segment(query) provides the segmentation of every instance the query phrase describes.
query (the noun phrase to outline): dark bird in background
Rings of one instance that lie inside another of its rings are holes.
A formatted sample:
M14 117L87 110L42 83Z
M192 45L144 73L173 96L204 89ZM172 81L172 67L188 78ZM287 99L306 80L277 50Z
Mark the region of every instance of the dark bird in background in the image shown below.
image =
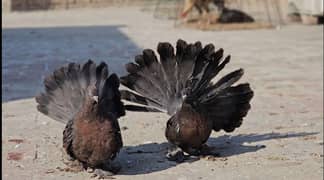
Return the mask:
M204 13L208 16L209 16L210 11L209 4L212 3L215 5L220 13L219 17L216 22L223 23L237 23L250 22L254 22L254 20L251 16L246 13L242 11L225 7L225 0L185 0L184 6L180 17L185 18L193 8L194 6L198 11L199 15L202 17ZM208 23L212 22L211 21L209 17L208 19Z
M36 97L38 111L39 111L53 119L66 124L65 130L63 132L63 148L72 160L79 161L83 168L90 168L95 169L96 175L103 176L108 176L118 171L119 167L115 166L111 163L123 145L119 124L117 119L125 114L123 103L122 104L119 89L119 78L114 74L109 75L108 66L103 62L98 66L90 60L83 65L72 63L55 70L54 73L46 77L44 81L45 91Z
M214 2L220 12L219 19L218 17L217 22L222 23L245 23L254 22L254 21L253 17L242 11L236 9L232 9L225 7L225 0L215 0Z
M239 69L224 76L215 83L211 81L225 66L230 60L230 55L223 59L223 49L215 50L214 45L210 44L203 47L201 43L188 44L182 40L178 40L175 54L173 46L169 43L159 43L157 49L160 56L159 61L152 49L148 49L144 50L142 55L135 56L135 63L127 63L126 67L128 74L121 78L121 83L130 89L125 90L121 90L121 98L134 103L125 105L125 110L136 111L155 111L165 112L171 116L166 125L165 136L170 143L180 148L187 153L191 155L205 155L211 152L207 145L205 144L213 130L218 131L223 130L227 132L232 132L236 128L241 126L243 119L247 114L250 108L250 101L253 96L253 92L248 83L233 85L243 76L243 69ZM170 159L179 160L183 159L183 152L176 148L176 151L169 152L166 156Z

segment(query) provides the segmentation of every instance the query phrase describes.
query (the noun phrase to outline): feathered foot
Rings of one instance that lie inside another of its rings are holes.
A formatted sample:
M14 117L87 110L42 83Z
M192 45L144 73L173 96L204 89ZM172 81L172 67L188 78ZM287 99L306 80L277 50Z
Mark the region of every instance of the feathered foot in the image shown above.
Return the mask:
M189 154L189 156L213 156L218 157L219 155L219 153L214 151L215 148L211 147L210 148L207 144L203 144L199 149L191 148L192 147L186 148L183 150Z
M117 174L121 169L121 167L120 165L116 163L111 163L113 162L109 161L108 162L104 164L99 168L89 170L87 171L91 173L92 170L93 175L90 177L97 177L99 179L114 179L113 175Z
M94 174L90 177L93 178L97 177L99 179L114 179L113 176L115 174L110 171L108 171L100 169L95 169L92 173Z
M217 152L215 152L213 147L209 147L207 144L203 144L201 148L198 149L190 148L185 149L185 150L189 155L194 156L213 156L218 157L219 155L219 153Z
M76 159L75 159L69 155L63 150L62 153L62 160L63 162L67 167L63 169L64 171L73 172L80 172L84 170L84 166L83 163L82 163Z
M213 156L217 157L221 155L219 153L214 151L215 148L211 147L210 148L207 144L203 144L200 150L199 151L200 155L203 156Z
M184 153L181 149L181 148L175 146L169 149L167 155L166 153L166 158L170 161L177 161L175 162L180 163L184 162L185 158L186 160L186 157Z

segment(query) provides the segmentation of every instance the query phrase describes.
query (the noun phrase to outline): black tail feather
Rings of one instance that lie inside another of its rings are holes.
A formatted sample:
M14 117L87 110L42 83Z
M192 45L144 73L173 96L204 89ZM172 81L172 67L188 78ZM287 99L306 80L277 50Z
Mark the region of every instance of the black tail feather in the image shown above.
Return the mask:
M207 102L211 100L216 96L223 90L229 87L239 80L243 75L244 73L243 69L239 69L237 70L232 72L226 75L219 80L215 84L208 87L204 89L200 92L200 101L203 102Z
M168 93L169 95L174 94L172 95L176 94L177 77L176 74L176 60L174 52L174 50L171 44L167 43L159 43L158 46L157 50L160 55L160 62L161 62L168 86ZM154 54L153 50L152 53Z
M146 112L164 112L157 109L149 107L134 105L125 105L125 109L131 111Z
M178 40L177 45L176 60L177 58L177 70L178 70L177 74L178 82L177 91L178 95L182 95L182 96L186 94L186 85L188 80L192 74L193 70L194 69L198 54L199 54L202 48L202 46L200 42L196 42L195 44L191 44L187 45L187 43L182 40Z
M200 76L194 76L191 78L196 79L192 86L193 86L191 94L191 96L194 96L194 98L197 98L196 95L200 95L202 90L203 90L208 86L210 85L210 81L222 70L229 61L230 60L230 56L228 56L219 66L219 63L221 59L223 56L223 49L219 49L216 53L212 53L212 54L209 58L209 60L205 62L206 65L201 70Z
M98 100L98 105L99 111L101 111L105 113L112 113L116 115L118 117L125 115L125 112L123 104L121 100L121 95L119 91L119 86L120 84L118 76L115 74L111 74L104 82L104 84L101 90L99 91L103 92L99 95Z
M155 107L161 109L163 109L163 105L158 102L155 101L146 97L141 96L130 91L126 90L120 90L122 100L123 99L132 102L137 103L143 105Z
M81 79L83 79L83 81L81 81L81 85L83 90L87 89L87 86L92 83L90 82L95 82L95 77L96 79L94 72L95 74L96 65L92 60L88 60L85 64L84 63L81 69Z
M102 93L103 87L108 76L109 75L108 68L107 64L103 62L102 61L98 67L97 65L96 72L96 88L98 92L97 91L97 96L100 97L101 97L103 92Z
M216 96L205 103L201 103L199 109L207 115L207 118L212 120L214 125L213 124L213 129L217 131L223 129L228 132L230 132L241 125L243 119L247 114L247 113L250 108L250 101L254 94L249 85L250 84L239 84L239 85L226 88L222 91Z

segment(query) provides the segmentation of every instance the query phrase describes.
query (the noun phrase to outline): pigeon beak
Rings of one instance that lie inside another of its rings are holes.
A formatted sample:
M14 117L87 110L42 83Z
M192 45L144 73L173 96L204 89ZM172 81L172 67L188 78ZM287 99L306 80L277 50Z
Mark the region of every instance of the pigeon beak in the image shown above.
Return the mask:
M95 102L98 102L98 96L94 96L92 97Z

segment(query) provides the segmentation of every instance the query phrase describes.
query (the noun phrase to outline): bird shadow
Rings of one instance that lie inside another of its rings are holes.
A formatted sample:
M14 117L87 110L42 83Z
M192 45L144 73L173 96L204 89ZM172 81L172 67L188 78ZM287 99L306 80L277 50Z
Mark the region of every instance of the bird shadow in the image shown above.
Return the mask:
M266 148L266 145L262 142L265 141L274 139L278 139L293 138L306 136L318 134L318 132L307 132L293 133L295 132L287 133L280 133L270 132L272 133L258 134L253 133L251 134L241 134L232 136L230 135L224 135L217 137L210 137L207 143L209 146L214 148L214 151L216 151L220 157L227 157L251 152L255 152L261 149ZM261 143L257 143L257 142L261 142Z
M134 146L127 146L122 149L117 159L117 160L123 168L118 174L126 175L147 174L155 172L160 171L174 167L178 165L176 162L167 160L166 157L167 150L170 146L170 144L166 142L161 143L152 143L142 144ZM227 157L247 153L254 152L267 147L263 144L251 145L246 145L246 143L250 143L261 142L274 139L280 139L300 137L318 134L318 132L293 132L291 133L276 133L254 134L243 134L231 136L229 135L225 135L217 137L210 137L207 143L210 146L218 153L217 157ZM191 163L201 159L197 157L192 157L182 163Z
M142 144L134 146L127 146L122 149L117 159L123 169L118 174L128 175L146 174L167 169L173 167L177 165L177 163L173 161L167 161L166 156L167 151L170 146L170 144L166 142L161 143L152 143ZM190 160L185 162L188 163L192 162L194 160Z

